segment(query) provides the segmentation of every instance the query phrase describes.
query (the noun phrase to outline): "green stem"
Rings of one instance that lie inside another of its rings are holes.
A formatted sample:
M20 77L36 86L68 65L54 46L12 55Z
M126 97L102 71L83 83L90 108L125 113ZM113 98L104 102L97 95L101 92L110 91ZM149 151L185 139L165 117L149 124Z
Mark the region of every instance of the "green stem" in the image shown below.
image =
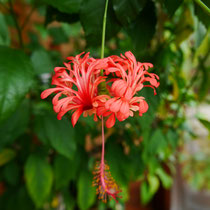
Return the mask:
M108 1L110 0L106 0L105 5L104 15L103 20L102 37L101 48L101 59L105 58L104 57L105 40L106 26L107 15L108 5ZM99 92L104 94L107 90L106 89L106 82L102 82L99 87ZM103 75L103 69L101 69L100 74L102 77Z
M105 4L105 8L103 20L102 36L101 51L101 59L105 58L104 57L104 52L105 40L106 26L107 13L108 5L108 1L110 0L106 0Z
M210 16L210 9L200 0L194 0L204 11L206 14Z
M13 18L15 25L18 35L19 43L21 48L23 49L24 47L23 42L21 29L17 20L17 18L14 11L12 0L9 0L9 2L10 12Z
M101 59L105 58L104 57L104 53L105 41L106 23L107 16L108 2L109 0L106 0L105 4L105 8L103 20L102 36L101 51ZM102 123L102 150L101 159L101 163L103 166L104 168L104 160L105 148L105 144L104 129L104 121L103 116L101 117ZM103 76L103 68L101 71L101 75ZM103 83L104 88L106 87L106 83Z

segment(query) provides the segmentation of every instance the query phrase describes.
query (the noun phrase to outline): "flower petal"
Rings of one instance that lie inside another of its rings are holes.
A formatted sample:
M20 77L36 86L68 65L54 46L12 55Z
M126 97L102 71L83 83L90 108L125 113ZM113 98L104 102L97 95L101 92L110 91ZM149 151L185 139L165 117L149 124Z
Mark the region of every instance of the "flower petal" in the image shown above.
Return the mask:
M115 123L116 119L115 121L115 114L113 114L111 115L110 116L107 120L106 123L106 127L109 128L113 127Z
M121 107L120 108L120 112L125 115L128 113L129 113L129 105L128 101L123 101Z
M48 97L48 96L54 92L58 91L62 91L64 89L62 88L52 88L44 90L41 94L41 98L44 99Z
M71 120L73 127L74 127L78 120L83 111L83 109L81 108L77 109L73 114Z
M118 112L120 109L122 102L120 99L114 102L110 105L110 111L113 112Z
M146 101L144 100L142 101L140 101L139 106L139 116L142 116L143 113L147 112L147 111L149 107Z

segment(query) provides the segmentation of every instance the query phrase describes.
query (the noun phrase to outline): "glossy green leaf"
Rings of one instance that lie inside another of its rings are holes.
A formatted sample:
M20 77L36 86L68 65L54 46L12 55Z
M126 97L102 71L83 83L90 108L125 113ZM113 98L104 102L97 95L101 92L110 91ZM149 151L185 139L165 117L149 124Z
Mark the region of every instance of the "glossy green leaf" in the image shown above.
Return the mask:
M85 170L82 170L80 174L77 185L78 192L78 196L77 201L80 209L83 210L89 209L94 203L96 198L96 192L94 187L92 187L92 185L93 175L89 172Z
M4 120L10 116L15 110L20 103L21 101L29 90L33 83L33 68L29 59L23 52L6 47L0 46L0 82L0 122Z
M26 181L27 188L30 195L37 207L41 207L48 197L50 193L52 185L53 177L53 175L52 170L50 166L47 162L45 158L38 155L33 154L31 155L30 155L26 163L24 172Z
M154 3L151 1L147 1L147 3L144 8L137 17L135 21L130 24L126 29L129 35L132 39L134 46L135 50L137 51L136 54L145 49L155 33L156 25L157 19L156 21L155 7Z
M66 13L72 14L73 13L77 13L79 11L81 2L83 1L81 0L61 0L63 1L57 0L52 0L54 1L48 0L42 0L46 3L56 8L60 11Z
M94 45L100 45L101 41L102 33L102 28L103 18L105 6L105 0L99 0L101 1L95 0L84 0L81 6L80 13L80 19L85 32L87 42L93 46ZM110 39L113 36L118 32L120 28L115 16L112 6L110 1L108 8L107 15L106 39Z
M113 7L115 12L118 19L123 25L127 25L129 24L134 20L135 20L139 13L143 8L146 1L144 0L131 0L133 1L127 0L113 0Z
M6 148L0 151L0 166L4 165L5 164L14 158L16 154L14 150L10 149L6 149Z
M9 46L10 42L10 37L8 27L6 22L5 19L4 15L0 13L0 27L1 25L0 34L0 45L5 45Z
M42 142L51 144L52 147L59 153L63 155L68 158L72 159L76 150L75 133L75 132L72 126L69 121L65 118L61 120L57 120L56 116L54 113L50 113L46 112L46 113L37 116L35 120L35 130L39 138Z
M37 74L48 73L54 72L53 71L54 67L53 66L52 61L49 55L46 50L41 49L39 50L33 51L32 56L31 54L31 59L34 69Z
M74 161L71 161L63 156L59 155L57 155L55 159L54 168L54 172L56 188L58 189L69 185L67 184L73 179L75 175L75 171L74 164L72 162Z
M9 145L15 141L20 135L24 133L28 125L29 119L29 104L27 100L21 104L12 116L10 116L7 120L0 124L0 148L2 148L5 146Z

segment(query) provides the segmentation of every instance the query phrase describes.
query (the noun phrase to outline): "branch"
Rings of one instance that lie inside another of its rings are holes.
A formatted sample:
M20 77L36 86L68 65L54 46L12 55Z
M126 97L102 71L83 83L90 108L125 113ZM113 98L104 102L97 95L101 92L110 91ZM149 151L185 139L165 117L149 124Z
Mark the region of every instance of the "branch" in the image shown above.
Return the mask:
M21 27L22 31L28 23L32 15L36 8L37 7L33 6L30 11L26 18L25 19L25 20L22 25Z
M24 48L22 36L21 29L17 20L17 19L13 6L12 0L9 0L9 10L13 18L17 32L18 32L19 43L21 48L23 49Z

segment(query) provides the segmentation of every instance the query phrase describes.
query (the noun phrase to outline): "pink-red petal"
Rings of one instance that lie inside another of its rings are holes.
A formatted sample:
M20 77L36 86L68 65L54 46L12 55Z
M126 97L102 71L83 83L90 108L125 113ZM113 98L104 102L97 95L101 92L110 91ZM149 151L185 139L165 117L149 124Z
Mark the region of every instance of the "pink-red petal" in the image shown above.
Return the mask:
M82 108L80 108L76 110L73 114L71 120L73 127L74 127L77 122L83 111Z
M115 114L111 114L109 118L107 119L106 123L106 127L109 128L113 127L115 123L116 119L115 121Z
M139 116L142 116L143 113L147 112L147 111L149 107L146 101L144 100L140 102L139 105Z

